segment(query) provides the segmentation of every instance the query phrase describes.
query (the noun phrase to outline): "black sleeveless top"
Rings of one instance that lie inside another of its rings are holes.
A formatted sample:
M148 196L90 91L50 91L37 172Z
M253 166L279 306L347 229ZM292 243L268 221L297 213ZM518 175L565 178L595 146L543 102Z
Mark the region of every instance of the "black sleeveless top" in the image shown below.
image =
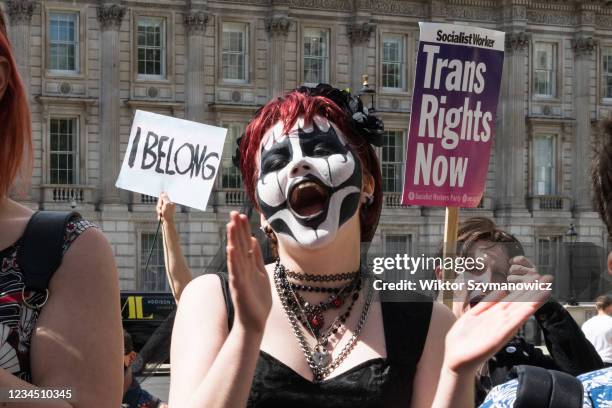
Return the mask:
M408 302L381 302L387 357L368 360L336 376L317 384L306 379L289 367L264 351L260 352L248 401L247 407L258 408L365 408L376 407L393 408L397 407L406 408L410 406L413 383L417 366L423 350L429 327L433 304L431 299L417 293L418 301ZM228 322L230 330L233 322L234 310L229 290L227 273L217 273L221 280L228 313Z

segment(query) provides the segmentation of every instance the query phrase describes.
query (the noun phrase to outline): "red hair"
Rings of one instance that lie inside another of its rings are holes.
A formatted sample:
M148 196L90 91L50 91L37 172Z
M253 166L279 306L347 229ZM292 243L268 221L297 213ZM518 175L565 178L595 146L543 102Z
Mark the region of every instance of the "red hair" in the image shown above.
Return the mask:
M6 90L0 102L0 197L5 196L19 174L25 179L29 179L31 169L32 145L30 116L27 93L20 77L7 35L1 11L0 13L0 57L7 58L10 69Z
M260 109L251 120L247 126L239 147L240 151L240 167L244 182L246 191L252 203L259 209L255 196L259 165L255 161L259 151L262 139L267 130L280 121L284 121L284 132L289 131L299 117L303 117L306 123L310 123L315 115L323 117L334 123L345 135L349 144L357 154L364 175L371 175L374 181L374 199L372 204L360 209L361 242L371 242L378 224L382 205L382 180L379 162L373 147L352 129L347 114L331 100L322 96L313 96L294 90L283 97L274 99Z

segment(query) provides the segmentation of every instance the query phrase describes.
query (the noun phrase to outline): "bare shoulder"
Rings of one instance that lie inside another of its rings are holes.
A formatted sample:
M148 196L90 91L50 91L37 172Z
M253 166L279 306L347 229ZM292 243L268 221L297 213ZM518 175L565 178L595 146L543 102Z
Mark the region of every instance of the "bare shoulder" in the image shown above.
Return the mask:
M454 323L456 319L451 310L443 304L438 302L433 302L432 314L430 324L430 334L433 330L436 333L446 333Z
M221 279L217 274L210 273L196 277L189 282L182 293L179 304L178 314L192 316L195 314L201 315L205 309L207 315L213 318L208 321L227 322L227 311L224 298Z
M81 233L70 246L63 257L60 267L53 277L50 288L53 291L54 281L62 281L61 285L67 285L72 286L80 283L84 284L91 290L96 290L95 282L112 280L114 281L118 279L113 253L109 243L103 232L96 228L89 228Z

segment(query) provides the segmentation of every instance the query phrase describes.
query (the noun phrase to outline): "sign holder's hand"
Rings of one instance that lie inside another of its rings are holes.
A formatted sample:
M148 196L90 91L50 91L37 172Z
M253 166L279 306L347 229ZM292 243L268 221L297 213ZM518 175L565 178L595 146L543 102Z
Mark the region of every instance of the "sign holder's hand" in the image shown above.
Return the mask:
M176 210L176 204L172 202L166 192L162 192L159 197L156 208L157 213L160 220L165 224L167 223L172 224L174 223L174 217Z
M245 329L262 333L272 304L272 298L269 278L265 268L261 251L257 240L251 236L250 226L246 215L233 211L230 215L230 221L227 225L227 262L229 274L229 281L230 289L235 308L236 322L242 325Z

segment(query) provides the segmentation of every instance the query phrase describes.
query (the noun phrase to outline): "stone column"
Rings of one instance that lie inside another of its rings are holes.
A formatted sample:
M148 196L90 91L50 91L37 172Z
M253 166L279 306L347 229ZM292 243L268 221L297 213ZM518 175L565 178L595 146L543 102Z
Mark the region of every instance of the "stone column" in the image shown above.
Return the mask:
M115 186L120 164L120 44L119 29L127 8L115 3L101 4L98 8L98 18L101 30L100 41L101 54L100 59L101 68L100 85L100 119L99 123L100 141L101 187L101 193L100 202L107 204L118 204L120 200L119 191Z
M496 208L505 212L526 211L525 198L527 191L524 175L527 164L525 158L525 151L527 140L527 131L525 118L526 110L526 95L528 95L526 70L528 53L529 36L524 32L511 32L506 34L506 48L501 87L501 93L498 111L497 130L495 138L496 178Z
M431 0L430 5L430 18L432 22L445 22L447 13L447 7L446 0Z
M186 36L187 47L186 74L185 82L186 90L186 119L198 122L205 122L207 107L205 91L205 73L204 69L205 65L205 33L207 24L209 19L208 11L191 9L185 14L184 21Z
M362 76L365 74L372 74L367 72L367 51L370 38L376 27L375 25L368 22L357 22L349 25L348 32L352 47L351 50L351 93L356 95L362 87Z
M266 30L270 37L270 47L268 67L269 79L270 98L278 97L284 94L285 82L285 44L289 29L291 25L291 21L286 15L277 15L266 20Z
M38 2L37 0L6 0L6 11L9 17L10 24L9 35L17 65L21 76L27 91L28 97L30 96L30 80L31 76L30 69L30 31L31 19Z
M591 186L589 172L589 166L591 159L591 137L592 133L591 122L593 107L591 98L595 88L593 81L592 74L595 62L595 55L596 43L592 37L580 36L573 41L573 47L575 54L574 83L575 139L573 153L573 165L572 190L574 210L579 211L593 211Z

